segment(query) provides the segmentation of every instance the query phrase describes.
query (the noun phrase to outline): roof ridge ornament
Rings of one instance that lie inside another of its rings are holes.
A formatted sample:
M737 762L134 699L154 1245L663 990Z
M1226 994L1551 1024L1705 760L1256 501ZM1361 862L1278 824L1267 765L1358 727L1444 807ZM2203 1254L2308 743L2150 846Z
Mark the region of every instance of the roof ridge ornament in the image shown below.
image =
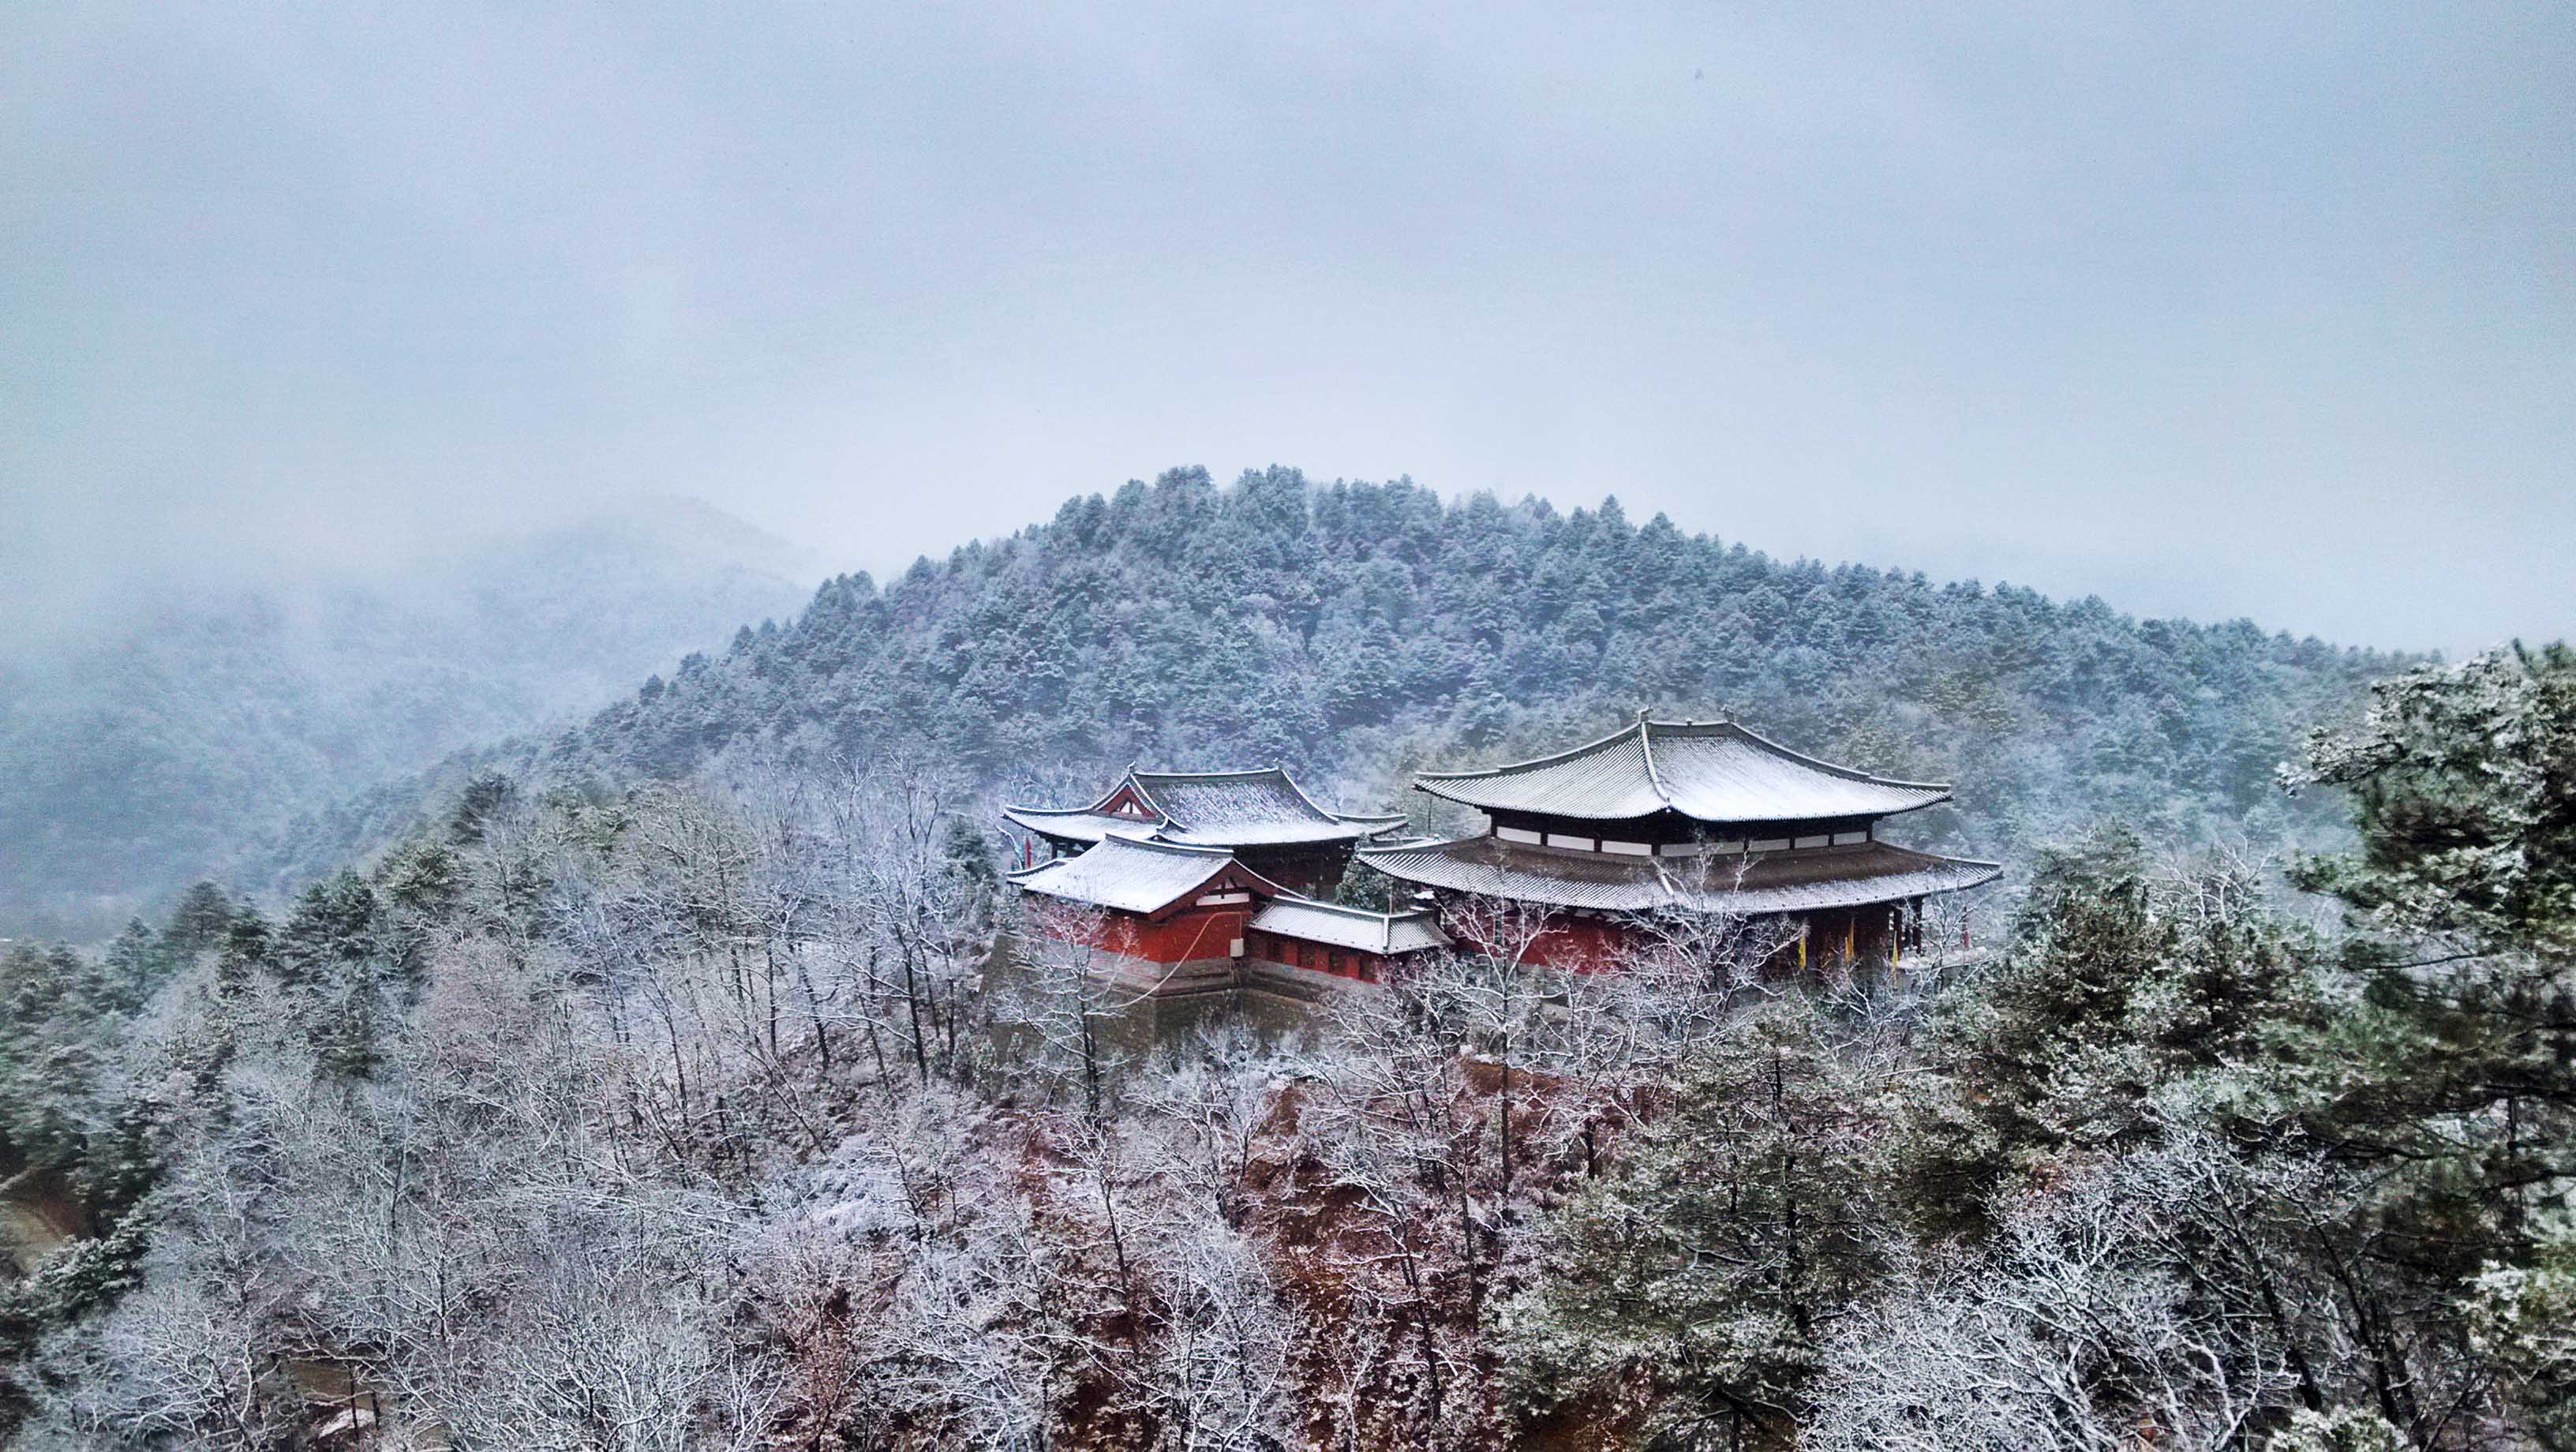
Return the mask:
M1650 789L1668 810L1674 806L1673 795L1662 780L1654 758L1652 742L1652 723L1641 707L1636 726L1643 768Z

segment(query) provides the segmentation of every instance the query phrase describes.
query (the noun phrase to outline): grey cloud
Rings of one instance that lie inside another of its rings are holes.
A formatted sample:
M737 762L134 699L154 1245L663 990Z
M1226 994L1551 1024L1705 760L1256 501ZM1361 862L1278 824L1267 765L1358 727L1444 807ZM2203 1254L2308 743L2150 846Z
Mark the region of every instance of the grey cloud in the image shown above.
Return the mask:
M1894 17L1838 7L1434 10L556 7L525 11L67 7L21 18L1 67L0 606L25 619L86 609L145 574L246 558L366 558L472 520L479 528L631 494L700 494L846 564L883 570L1175 462L1256 465L1623 503L1767 548L2100 593L2139 612L2236 616L2355 642L2460 646L2576 628L2551 542L2576 532L2576 257L2575 19L2564 8L2389 5L2278 19L2216 5L2131 17L1976 7Z

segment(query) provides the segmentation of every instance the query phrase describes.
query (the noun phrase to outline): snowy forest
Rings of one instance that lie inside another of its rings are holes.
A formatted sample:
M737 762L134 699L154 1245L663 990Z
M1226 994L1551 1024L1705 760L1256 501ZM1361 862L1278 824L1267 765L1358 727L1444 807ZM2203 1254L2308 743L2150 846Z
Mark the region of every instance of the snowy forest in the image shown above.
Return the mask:
M105 942L13 944L0 973L0 1442L28 1448L1026 1449L2071 1449L2576 1449L2576 653L2555 644L2441 663L1897 572L1783 561L1653 519L1269 471L1220 487L1198 469L1068 502L1054 520L876 581L833 578L794 621L754 623L570 729L492 742L235 844ZM1217 1020L1180 1037L1140 1035L1082 954L1033 946L995 806L1068 797L1117 768L1286 764L1335 805L1454 826L1402 784L1433 762L1518 759L1650 708L1681 718L1728 712L1807 752L1957 789L1907 840L2004 859L2008 878L1977 899L1991 953L1901 975L1771 974L1739 922L1671 920L1622 972L1549 974L1493 942L1440 955L1286 1033Z
M575 731L481 749L309 817L231 869L247 884L282 891L423 822L478 769L607 792L634 780L726 775L735 759L819 763L913 749L1010 800L1078 792L1133 762L1175 771L1280 763L1343 807L1420 812L1403 783L1429 762L1521 759L1653 709L1673 717L1735 714L1811 754L1905 777L1956 782L1960 804L1911 830L2011 854L2097 820L2119 819L2158 838L2322 845L2342 828L2338 808L2278 793L2273 774L2308 727L2354 705L2366 685L2410 660L2230 625L2131 619L2097 599L2058 603L2026 589L1776 558L1655 519L1632 525L1615 501L1571 513L1479 493L1451 502L1412 482L1316 484L1277 466L1220 486L1195 467L1065 503L1053 522L917 564L881 587L864 574L828 580L796 621L743 626L721 655L693 655Z

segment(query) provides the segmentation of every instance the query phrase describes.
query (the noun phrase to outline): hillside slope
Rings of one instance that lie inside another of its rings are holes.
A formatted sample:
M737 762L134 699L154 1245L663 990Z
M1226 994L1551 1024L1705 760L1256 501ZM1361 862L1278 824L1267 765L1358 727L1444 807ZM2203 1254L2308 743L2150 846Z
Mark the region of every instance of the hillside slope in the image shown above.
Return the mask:
M795 610L811 578L786 544L700 503L665 500L371 574L311 575L225 589L172 590L84 640L0 663L0 933L97 934L202 874L220 875L240 848L293 816L420 770L462 747L578 719L688 651L720 642L743 621Z
M729 756L862 754L910 741L1002 792L1060 793L1132 759L1175 769L1279 760L1352 806L1400 805L1439 825L1434 805L1401 789L1413 768L1535 755L1614 727L1643 705L1672 716L1734 714L1798 748L1884 772L1958 782L1958 805L1909 823L1914 839L2008 852L2105 815L2184 836L2280 840L2310 831L2270 784L2300 729L2335 711L2394 658L2261 632L2254 625L2131 620L2098 600L2055 602L2023 589L1932 583L1917 575L1780 560L1656 521L1633 526L1614 503L1571 513L1479 495L1449 504L1413 483L1316 485L1277 467L1220 489L1199 469L1068 502L1052 522L925 561L882 589L863 574L828 581L794 624L742 633L724 654L695 658L559 738L480 759L595 785L683 775ZM408 817L418 784L348 804L298 842L291 863L318 869Z

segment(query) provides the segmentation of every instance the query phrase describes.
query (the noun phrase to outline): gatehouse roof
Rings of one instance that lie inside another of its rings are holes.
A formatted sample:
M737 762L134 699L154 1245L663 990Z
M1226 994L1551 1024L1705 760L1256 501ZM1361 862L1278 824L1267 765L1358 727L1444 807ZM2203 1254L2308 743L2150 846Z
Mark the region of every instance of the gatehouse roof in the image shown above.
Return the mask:
M1175 844L1226 849L1354 842L1403 823L1403 817L1336 813L1316 802L1278 765L1249 770L1217 772L1148 772L1131 768L1101 799L1080 808L1004 807L1005 817L1030 831L1061 840L1098 842L1112 835L1141 835Z

